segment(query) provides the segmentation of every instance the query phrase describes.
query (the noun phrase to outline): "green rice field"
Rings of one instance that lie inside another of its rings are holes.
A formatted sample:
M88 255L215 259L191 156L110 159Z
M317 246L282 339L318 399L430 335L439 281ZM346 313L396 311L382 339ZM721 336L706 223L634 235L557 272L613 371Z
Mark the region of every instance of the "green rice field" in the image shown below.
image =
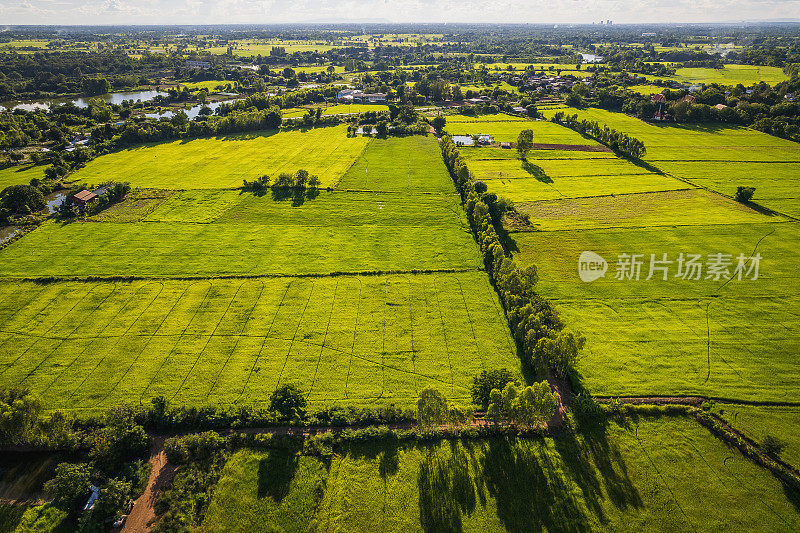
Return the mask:
M433 136L408 136L372 140L362 155L348 170L337 184L337 188L344 189L417 193L444 193L453 194L455 190L446 168L443 164L437 141Z
M587 198L546 200L517 204L515 208L530 215L531 222L536 229L546 231L588 229L615 227L639 227L674 226L750 223L763 223L769 218L749 207L722 196L700 189L686 189L682 190L637 194L600 196ZM782 217L775 217L776 220L787 221Z
M638 420L625 427L611 424L605 432L532 439L491 439L480 441L445 441L430 445L380 444L357 445L327 461L282 451L239 451L227 462L201 529L205 532L248 530L306 531L310 527L328 531L354 532L376 529L388 531L706 531L710 530L759 531L768 522L775 531L791 531L800 526L797 495L765 471L723 444L692 420L678 419Z
M569 109L568 113L578 113L581 118L588 118L625 132L643 141L647 149L645 160L663 171L701 186L732 197L738 186L755 186L756 192L753 201L763 206L794 217L800 216L800 166L800 144L742 127L723 125L661 125L649 124L627 115L596 109ZM556 111L545 111L548 117Z
M434 383L453 399L467 400L472 376L484 369L519 367L498 300L484 273L476 271L452 274L413 274L303 278L148 280L129 282L58 282L43 285L29 282L0 282L0 387L23 386L35 391L49 408L75 411L100 410L121 402L136 403L161 395L185 405L242 404L265 405L275 387L288 382L297 384L313 404L411 403L421 388Z
M293 172L302 168L319 176L323 187L333 186L359 156L369 141L362 137L347 137L345 125L317 128L306 131L297 131L244 134L146 144L99 157L71 176L74 180L95 183L111 180L126 181L135 187L174 189L201 188L205 189L240 187L243 180L253 180L264 175L274 177L283 172Z
M800 347L796 294L799 230L795 222L755 224L751 223L644 228L601 229L511 234L520 260L538 265L540 293L552 299L571 327L580 331L587 337L587 345L577 367L592 393L609 396L634 395L699 395L767 401L799 401L796 385L799 378L796 356ZM584 251L592 251L605 258L609 265L606 276L586 284L578 276L578 257ZM699 280L677 277L679 253L700 254L701 271ZM639 279L617 279L621 254L642 254ZM729 253L732 264L727 267L731 282L708 271L709 254ZM735 271L739 253L748 258L761 253L758 279L744 271L741 281ZM667 253L667 280L662 270L654 270L650 281L650 260L662 260Z
M292 208L292 200L277 201L268 196L257 198L248 193L238 198L236 190L206 194L236 203L212 222L210 218L225 208L204 207L195 193L180 193L167 200L140 222L75 222L66 224L50 221L0 252L4 277L70 276L197 276L327 274L334 272L354 272L407 270L478 269L481 263L477 248L451 197L415 199L388 195L356 196L332 193L325 194ZM417 219L413 215L423 211L425 215Z

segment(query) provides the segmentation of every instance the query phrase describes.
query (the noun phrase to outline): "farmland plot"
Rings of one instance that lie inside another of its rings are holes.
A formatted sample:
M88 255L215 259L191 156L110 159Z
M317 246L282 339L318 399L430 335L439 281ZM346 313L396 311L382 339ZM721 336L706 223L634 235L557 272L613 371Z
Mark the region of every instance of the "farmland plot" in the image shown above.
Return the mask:
M175 189L199 188L206 189L240 187L243 180L253 180L264 175L274 177L283 171L292 173L301 168L319 176L323 187L334 185L366 147L368 139L361 137L347 137L345 125L317 128L306 131L270 132L231 135L189 140L145 144L98 157L72 176L74 180L97 184L110 180L128 182L135 187Z
M661 125L649 124L629 116L598 109L568 109L567 114L578 113L579 117L594 120L629 134L643 141L648 151L644 159L663 171L709 189L731 196L735 193L738 186L756 187L754 201L763 206L794 217L800 217L800 175L797 171L800 164L800 145L744 127L724 125ZM545 111L546 116L552 116L556 111Z
M633 423L627 430L613 423L605 433L537 439L496 439L443 442L423 446L374 443L354 446L326 463L312 457L286 455L287 451L239 451L229 460L212 499L202 528L203 532L229 531L244 523L245 529L280 527L288 531L306 531L311 523L326 531L355 532L378 528L385 531L671 531L714 530L757 531L769 522L776 531L790 531L800 526L800 514L792 502L796 494L784 488L774 477L710 435L705 429L688 419L644 420ZM310 505L315 493L319 499L316 506Z
M416 195L320 192L313 199L304 196L300 205L291 198L276 200L269 195L259 197L237 191L184 191L175 194L157 207L141 222L75 222L68 224L49 222L0 252L1 276L13 277L60 276L187 276L327 274L334 272L464 269L477 269L482 265L474 241L464 221L455 195Z
M541 200L676 190L690 188L694 186L668 176L657 174L618 157L610 152L535 149L530 151L525 161L521 160L515 150L495 148L478 148L464 147L460 151L476 178L487 183L488 191L516 202L530 202ZM562 126L553 123L527 121L521 129L532 129L535 143L600 146L595 143Z
M410 274L383 276L340 276L316 278L208 279L192 281L151 280L130 282L59 282L43 285L27 282L0 282L0 387L26 386L40 396L47 407L71 410L97 410L122 402L138 403L162 395L180 404L197 405L242 403L263 405L277 386L289 382L297 384L314 404L396 402L408 405L422 387L433 383L453 399L467 400L472 376L485 369L519 367L498 300L482 271L453 274Z
M800 231L794 222L754 224L728 224L649 229L623 228L513 234L520 260L537 264L540 277L539 290L554 301L569 325L587 336L587 346L577 367L592 392L602 395L705 395L752 400L800 401L796 385L800 379L796 358L800 350L796 287ZM705 269L697 281L676 277L679 253L700 254L704 266L712 254L731 254L730 283L723 276L715 280ZM607 260L610 266L604 277L587 284L578 278L578 258L582 251L593 251ZM616 279L620 254L644 254L639 279ZM741 281L734 275L738 253L749 257L758 253L762 255L758 279L744 276ZM665 253L672 262L667 281L660 270L648 281L651 253L660 261Z
M374 139L357 161L347 171L337 185L339 189L406 192L454 193L455 189L443 164L436 139L432 136L415 136Z

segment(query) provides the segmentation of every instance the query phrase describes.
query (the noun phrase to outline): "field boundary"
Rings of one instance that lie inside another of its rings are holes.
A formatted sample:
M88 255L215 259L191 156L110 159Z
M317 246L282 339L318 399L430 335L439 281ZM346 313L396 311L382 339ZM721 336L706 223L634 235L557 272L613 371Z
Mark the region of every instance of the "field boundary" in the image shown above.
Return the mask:
M40 285L62 282L126 282L156 280L189 281L215 280L287 278L317 278L347 276L380 276L385 275L463 273L483 271L483 268L453 268L449 269L423 269L397 270L345 271L336 271L325 273L302 273L292 274L284 273L262 274L238 274L211 276L123 276L118 275L106 276L54 276L32 277L0 277L0 282L28 282Z

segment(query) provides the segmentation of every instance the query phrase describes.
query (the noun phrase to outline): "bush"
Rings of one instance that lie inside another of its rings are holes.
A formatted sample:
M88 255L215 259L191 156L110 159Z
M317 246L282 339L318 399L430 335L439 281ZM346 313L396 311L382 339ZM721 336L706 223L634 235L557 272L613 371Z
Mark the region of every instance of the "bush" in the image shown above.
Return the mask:
M742 203L747 203L751 201L754 195L755 189L754 187L748 187L738 186L735 195L735 200Z
M175 465L182 465L192 463L199 463L206 464L216 459L227 447L226 439L213 431L208 431L201 433L167 439L165 443L165 453L169 462Z

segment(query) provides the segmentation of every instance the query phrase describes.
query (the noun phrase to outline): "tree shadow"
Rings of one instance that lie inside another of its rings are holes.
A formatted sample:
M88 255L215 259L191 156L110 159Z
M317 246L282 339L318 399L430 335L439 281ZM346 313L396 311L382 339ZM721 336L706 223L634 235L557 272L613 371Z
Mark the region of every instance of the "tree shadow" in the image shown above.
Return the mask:
M522 159L522 168L527 172L533 177L539 181L543 183L549 184L553 183L552 178L547 175L542 167L531 163L526 159Z
M643 506L641 496L629 477L627 466L618 446L608 441L605 424L597 426L584 428L581 434L583 438L583 446L600 474L609 498L618 509L624 510L630 507L639 508Z
M516 445L515 439L499 438L488 441L482 463L482 482L487 486L487 491L495 497L498 516L507 530L515 532L555 531L580 532L589 531L590 526L574 495L545 453L539 454L526 447Z
M786 496L790 503L792 504L796 511L800 512L800 491L797 489L783 482L783 489Z
M469 457L456 441L451 441L450 457L444 458L441 450L431 450L420 467L418 478L420 523L424 531L434 533L457 533L463 530L462 516L474 512L477 502L475 485L473 481Z
M267 457L259 461L257 489L258 498L263 498L268 496L279 502L288 495L291 483L297 471L299 464L299 457L293 450L271 450Z

